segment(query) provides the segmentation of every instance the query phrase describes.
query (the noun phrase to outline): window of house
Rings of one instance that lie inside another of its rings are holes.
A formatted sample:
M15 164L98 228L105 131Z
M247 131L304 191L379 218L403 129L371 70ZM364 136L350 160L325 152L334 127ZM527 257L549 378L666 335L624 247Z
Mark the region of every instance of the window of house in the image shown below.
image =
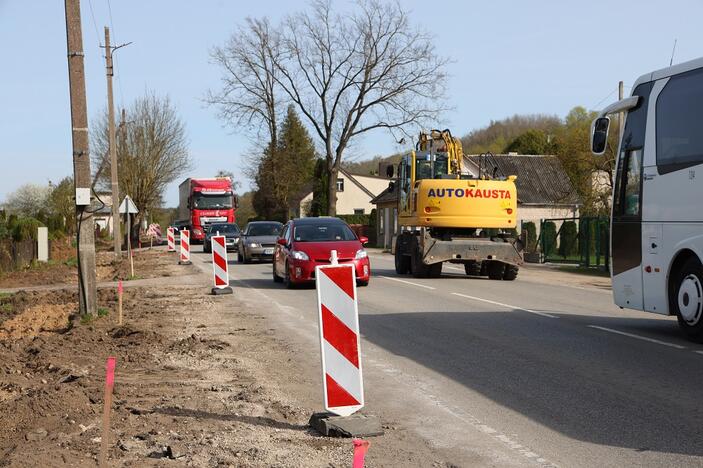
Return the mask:
M354 210L354 214L357 215L361 215L365 214L365 210L364 209L356 208Z
M337 185L337 192L344 192L344 179L340 178L338 178L336 183Z

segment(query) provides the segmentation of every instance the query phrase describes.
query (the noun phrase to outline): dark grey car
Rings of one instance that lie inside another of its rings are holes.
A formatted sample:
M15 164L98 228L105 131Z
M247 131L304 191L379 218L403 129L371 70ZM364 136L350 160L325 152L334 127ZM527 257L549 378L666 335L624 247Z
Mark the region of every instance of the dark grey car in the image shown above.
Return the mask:
M241 232L238 226L233 223L217 223L206 227L206 233L203 245L203 252L211 252L211 240L212 236L217 235L225 236L226 246L227 250L237 250L238 243Z
M283 226L282 223L271 221L253 221L248 223L239 240L238 249L238 260L242 263L248 263L253 260L271 260L273 256L274 247Z

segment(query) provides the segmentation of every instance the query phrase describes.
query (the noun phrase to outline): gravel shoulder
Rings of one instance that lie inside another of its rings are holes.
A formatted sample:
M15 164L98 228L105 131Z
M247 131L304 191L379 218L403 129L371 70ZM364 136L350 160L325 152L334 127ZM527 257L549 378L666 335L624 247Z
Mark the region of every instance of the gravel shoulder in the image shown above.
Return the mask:
M195 285L192 276L173 275L174 256L163 252L154 254L164 266L152 268L151 275L164 278L161 285L137 283L124 291L124 325L117 326L115 290L100 289L99 302L105 316L82 322L75 315L77 298L74 289L24 292L1 296L0 305L0 412L3 416L3 429L0 433L0 466L95 466L100 445L105 361L108 356L116 356L117 365L111 425L109 458L111 466L227 466L275 467L291 466L332 467L352 465L352 440L323 438L307 427L308 417L319 408L319 386L296 364L294 344L280 337L265 317L233 296L209 296L208 276L203 273ZM388 426L387 435L373 439L367 466L449 466L435 459L429 449L422 443Z

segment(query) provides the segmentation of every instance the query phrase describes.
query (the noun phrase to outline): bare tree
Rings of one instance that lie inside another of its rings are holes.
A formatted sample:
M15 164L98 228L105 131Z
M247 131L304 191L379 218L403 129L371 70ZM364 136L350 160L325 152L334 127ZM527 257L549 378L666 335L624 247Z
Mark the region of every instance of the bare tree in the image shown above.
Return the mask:
M356 11L346 16L333 13L331 1L319 0L312 3L311 10L288 17L281 27L281 53L273 57L276 71L275 80L306 118L322 144L328 173L328 215L336 215L336 179L345 150L356 136L377 129L408 131L409 126L417 126L436 120L444 107L447 59L440 56L434 46L432 36L410 24L407 14L398 3L389 3L378 0L358 0Z
M127 110L127 124L123 129L117 142L118 172L122 194L113 194L113 202L118 204L124 194L128 194L134 201L140 211L139 218L162 205L165 187L191 168L191 162L184 125L168 97L158 97L152 94L137 99ZM94 146L92 153L98 155L104 155L108 144L107 133L107 114L105 113L97 122L91 136L91 142ZM100 175L99 184L105 187L109 186L110 162L108 158Z
M222 89L216 92L212 91L207 92L206 102L219 108L219 116L236 129L242 128L259 132L263 129L267 131L270 148L277 145L277 115L282 104L277 98L279 90L276 84L276 69L274 63L279 57L279 34L272 29L268 19L255 19L247 18L246 25L238 28L223 47L214 47L211 53L211 59L223 69Z

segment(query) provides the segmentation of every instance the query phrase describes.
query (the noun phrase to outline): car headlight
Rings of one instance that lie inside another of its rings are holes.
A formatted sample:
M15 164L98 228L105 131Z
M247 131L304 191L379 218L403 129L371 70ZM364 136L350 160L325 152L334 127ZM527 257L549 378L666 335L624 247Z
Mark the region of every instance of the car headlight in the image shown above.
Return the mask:
M368 255L366 250L365 249L361 249L356 252L355 259L359 260L360 259L367 258Z
M203 231L197 228L194 228L193 230L193 234L195 235L199 235L203 234Z
M305 261L309 260L309 259L308 255L304 252L300 251L291 251L291 254L294 259L299 260L305 260Z
M251 248L257 248L261 246L257 243L252 242L247 245Z

